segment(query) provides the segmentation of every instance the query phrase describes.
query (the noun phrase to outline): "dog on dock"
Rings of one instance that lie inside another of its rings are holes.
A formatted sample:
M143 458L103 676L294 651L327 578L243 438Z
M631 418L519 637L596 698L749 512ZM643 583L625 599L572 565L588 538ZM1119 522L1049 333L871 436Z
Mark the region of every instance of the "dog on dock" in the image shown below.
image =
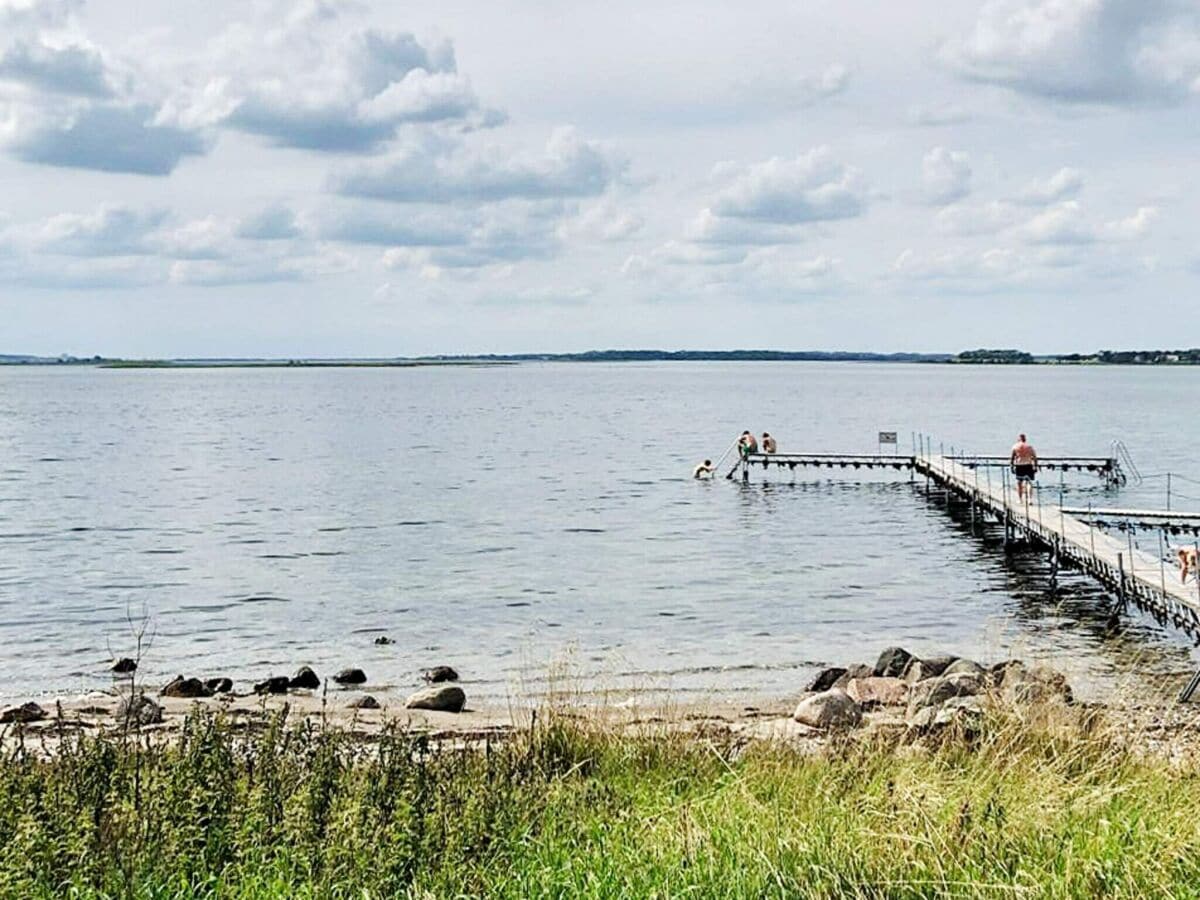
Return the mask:
M1195 547L1190 548L1181 548L1177 550L1177 555L1181 571L1181 582L1186 582L1189 571L1195 571L1200 573L1200 560L1197 559L1200 554Z

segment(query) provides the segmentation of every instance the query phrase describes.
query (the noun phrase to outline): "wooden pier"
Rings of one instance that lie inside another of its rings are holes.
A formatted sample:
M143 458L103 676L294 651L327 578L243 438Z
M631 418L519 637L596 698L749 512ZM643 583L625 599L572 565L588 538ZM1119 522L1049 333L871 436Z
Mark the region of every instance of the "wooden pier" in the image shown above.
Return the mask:
M939 493L946 506L969 512L973 523L995 522L1003 526L1006 548L1022 544L1050 554L1052 584L1062 569L1075 569L1089 575L1117 597L1117 609L1131 603L1153 615L1161 624L1172 624L1200 640L1200 580L1180 583L1177 565L1165 558L1165 536L1169 533L1194 535L1200 527L1200 513L1123 509L1116 507L1085 508L1063 504L1058 490L1052 503L1043 498L1050 490L1033 488L1025 500L1019 499L1007 458L939 454L926 451L929 443L922 440L922 447L911 455L803 453L773 454L753 453L736 460L726 476L731 480L739 474L745 483L754 469L906 470L911 480L923 479L927 489ZM1098 474L1109 488L1125 483L1119 456L1106 457L1070 456L1039 458L1040 470ZM1134 532L1143 527L1157 532L1160 542L1158 554L1136 547ZM1178 546L1197 546L1191 535ZM1125 532L1119 536L1109 532L1109 528ZM1200 689L1200 673L1195 686Z

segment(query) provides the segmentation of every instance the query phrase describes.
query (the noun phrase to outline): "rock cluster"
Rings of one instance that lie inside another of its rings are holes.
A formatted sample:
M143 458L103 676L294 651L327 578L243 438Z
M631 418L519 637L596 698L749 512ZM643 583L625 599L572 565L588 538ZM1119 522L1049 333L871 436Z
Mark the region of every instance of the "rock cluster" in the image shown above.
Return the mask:
M47 713L36 703L31 701L23 704L6 708L0 711L0 724L25 724L39 721L47 718Z
M879 709L894 710L909 728L925 731L952 725L971 727L984 717L985 705L996 700L1016 705L1047 702L1073 702L1072 692L1063 675L1043 666L1029 667L1017 659L986 667L973 660L942 654L919 658L898 646L884 649L874 666L859 665L826 668L810 681L793 715L794 720L813 728L829 731L857 727L862 721L864 712Z

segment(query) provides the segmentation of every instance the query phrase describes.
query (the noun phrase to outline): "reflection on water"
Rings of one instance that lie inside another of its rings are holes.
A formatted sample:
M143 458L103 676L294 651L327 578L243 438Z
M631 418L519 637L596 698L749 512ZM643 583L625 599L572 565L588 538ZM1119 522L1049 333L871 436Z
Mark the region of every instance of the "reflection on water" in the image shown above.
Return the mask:
M245 680L311 663L319 671L360 664L375 683L407 685L430 663L452 662L480 700L541 683L553 660L566 660L580 684L787 695L816 664L869 658L892 642L922 653L948 649L989 659L1011 652L1046 659L1100 690L1143 672L1182 672L1191 665L1190 641L1132 610L1109 629L1112 600L1079 574L1061 572L1054 592L1046 559L1019 551L1005 556L996 528L972 530L968 514L947 510L904 472L755 470L752 483L693 481L691 465L718 454L743 427L777 435L781 451L873 451L879 430L921 431L976 453L1003 453L1022 429L1044 453L1101 454L1115 436L1126 439L1144 472L1187 471L1198 425L1179 419L1170 399L1195 393L1200 372L1186 369L1024 369L883 365L678 364L536 365L492 369L208 370L191 371L0 368L0 638L7 650L0 695L106 684L105 659L130 648L130 621L148 609L155 627L146 676L223 674ZM1162 506L1162 479L1112 495L1092 476L1063 481L1069 502ZM1045 487L1058 497L1057 475Z

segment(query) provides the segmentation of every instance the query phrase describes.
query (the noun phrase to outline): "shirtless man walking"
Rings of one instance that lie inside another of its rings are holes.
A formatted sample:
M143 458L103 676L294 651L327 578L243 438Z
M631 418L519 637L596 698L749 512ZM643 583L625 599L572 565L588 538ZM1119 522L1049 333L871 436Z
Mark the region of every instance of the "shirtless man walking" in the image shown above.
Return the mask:
M1018 500L1025 500L1031 491L1031 487L1037 473L1038 463L1036 451L1027 441L1025 434L1020 434L1017 442L1011 450L1010 460L1017 483Z

